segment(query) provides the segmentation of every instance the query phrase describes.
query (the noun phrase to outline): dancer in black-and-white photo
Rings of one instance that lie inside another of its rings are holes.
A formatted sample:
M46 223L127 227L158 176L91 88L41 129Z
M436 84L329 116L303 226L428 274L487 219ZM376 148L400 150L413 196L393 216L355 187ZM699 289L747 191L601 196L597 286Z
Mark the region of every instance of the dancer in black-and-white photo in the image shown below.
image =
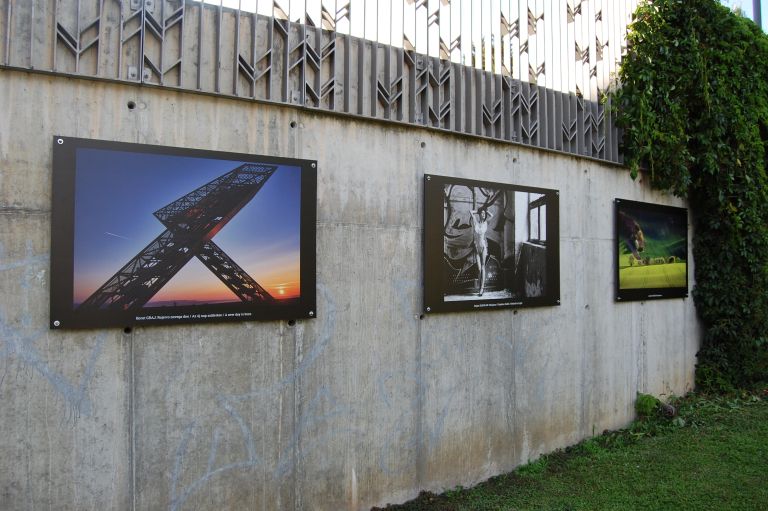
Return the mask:
M486 209L481 208L470 211L473 225L473 237L476 263L478 268L479 290L478 296L482 296L484 292L486 275L486 266L488 255L488 244L486 236L488 225L488 220L494 216Z

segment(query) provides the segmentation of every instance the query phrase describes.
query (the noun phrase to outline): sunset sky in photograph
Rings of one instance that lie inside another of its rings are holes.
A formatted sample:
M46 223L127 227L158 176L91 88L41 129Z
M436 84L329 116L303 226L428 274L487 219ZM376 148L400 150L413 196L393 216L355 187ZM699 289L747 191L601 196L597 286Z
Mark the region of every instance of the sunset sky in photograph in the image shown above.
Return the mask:
M166 228L155 216L154 212L197 188L246 162L240 161L196 158L171 155L78 148L76 164L73 303L78 305L103 284ZM212 240L276 299L296 298L300 293L300 214L301 168L292 166L280 166L253 198ZM240 300L220 280L197 259L193 258L148 302L147 306L176 301L191 301L213 303Z

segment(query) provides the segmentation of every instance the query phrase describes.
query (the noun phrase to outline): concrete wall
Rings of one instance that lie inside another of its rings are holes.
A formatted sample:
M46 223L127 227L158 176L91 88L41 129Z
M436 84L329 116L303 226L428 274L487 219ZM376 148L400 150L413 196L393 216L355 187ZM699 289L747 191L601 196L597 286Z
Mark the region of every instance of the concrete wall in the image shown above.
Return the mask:
M410 499L422 489L436 490L478 482L552 450L632 420L635 393L680 394L691 389L700 331L691 299L614 304L612 202L615 197L682 205L631 180L626 170L572 157L495 143L299 110L179 92L0 70L0 348L0 509L145 510L163 509L354 510ZM48 330L51 136L58 135L318 159L318 319L304 321L180 326L70 332ZM425 172L558 189L560 193L561 307L433 315L421 319L422 176Z

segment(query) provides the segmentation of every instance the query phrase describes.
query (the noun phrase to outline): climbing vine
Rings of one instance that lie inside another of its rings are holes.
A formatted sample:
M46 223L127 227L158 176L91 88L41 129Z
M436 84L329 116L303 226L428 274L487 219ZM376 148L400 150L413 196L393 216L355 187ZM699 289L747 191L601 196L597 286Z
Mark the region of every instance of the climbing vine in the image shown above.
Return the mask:
M624 135L624 155L633 177L645 172L653 187L669 191L689 200L693 230L693 249L696 284L692 294L706 334L698 356L697 384L704 387L725 388L751 385L768 380L768 144L768 37L751 21L734 14L714 0L653 0L640 5L630 29L627 54L620 69L620 83L613 100Z

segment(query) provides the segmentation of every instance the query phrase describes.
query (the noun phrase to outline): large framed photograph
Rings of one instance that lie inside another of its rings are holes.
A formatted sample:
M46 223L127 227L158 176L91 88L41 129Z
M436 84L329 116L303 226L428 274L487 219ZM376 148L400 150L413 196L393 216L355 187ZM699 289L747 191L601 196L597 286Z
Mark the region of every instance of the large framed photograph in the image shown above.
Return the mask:
M687 235L687 209L619 199L615 199L615 232L616 260L615 264L616 300L621 301L684 297L688 296L687 276L688 272L687 263L688 252Z
M424 311L429 313L516 307L555 305L560 304L559 271L559 193L554 190L425 174L424 190Z
M53 137L53 167L50 328L124 327L199 322L313 318L316 310L316 165L315 161L60 137Z

